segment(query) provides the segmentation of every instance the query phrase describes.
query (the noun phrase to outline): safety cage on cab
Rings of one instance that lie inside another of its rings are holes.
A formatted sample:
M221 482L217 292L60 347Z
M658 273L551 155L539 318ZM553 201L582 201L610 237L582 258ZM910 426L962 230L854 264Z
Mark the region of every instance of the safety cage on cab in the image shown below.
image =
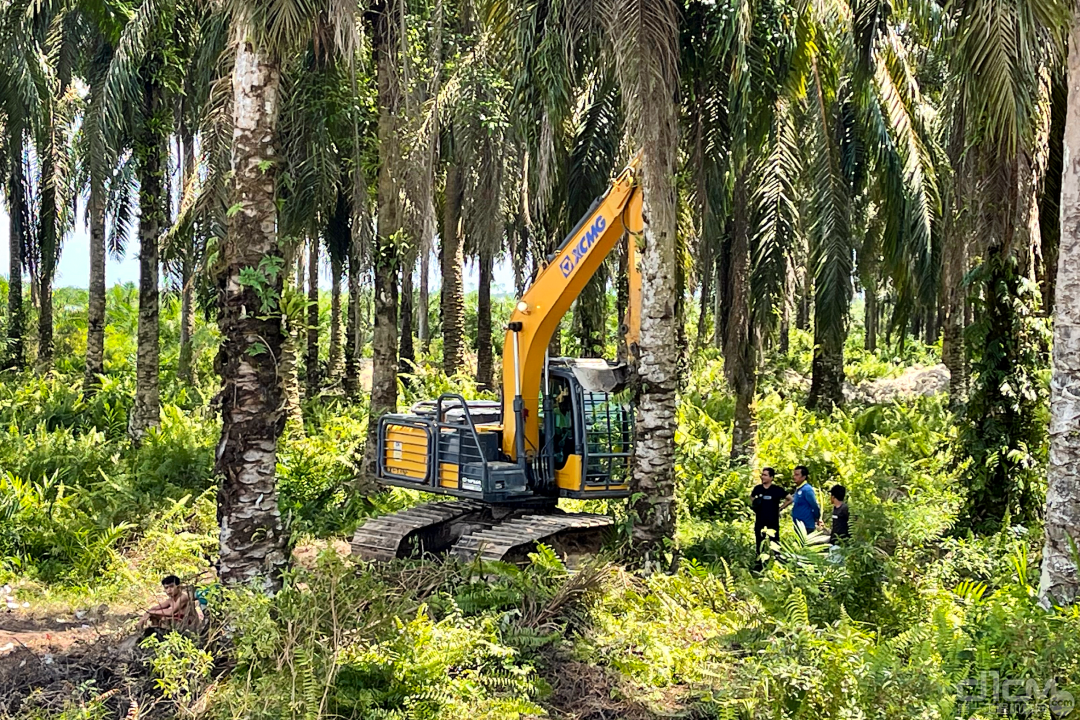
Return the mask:
M583 498L621 497L627 494L633 435L633 414L628 402L621 367L601 361L550 360L548 376L551 408L550 422L544 415L544 402L540 401L540 445L532 453L528 473L501 452L502 405L496 401L465 401L461 396L449 394L414 406L411 413L387 415L380 422L377 453L377 479L386 484L500 503L530 500L538 495Z

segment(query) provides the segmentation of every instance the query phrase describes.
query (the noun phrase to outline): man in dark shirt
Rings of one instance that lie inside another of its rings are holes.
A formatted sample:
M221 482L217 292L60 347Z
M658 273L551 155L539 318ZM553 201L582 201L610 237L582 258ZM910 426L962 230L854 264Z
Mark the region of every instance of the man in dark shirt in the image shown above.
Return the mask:
M849 524L849 509L845 501L846 497L846 488L842 485L837 484L832 487L830 491L831 500L833 507L831 522L830 544L839 544L840 539L846 539L850 537ZM819 522L819 527L824 528L823 524Z
M761 483L752 489L752 508L755 513L755 531L757 554L760 562L762 547L767 538L766 531L772 530L772 537L778 537L779 531L780 506L788 494L782 488L773 482L775 475L775 470L770 467L762 468L760 477Z

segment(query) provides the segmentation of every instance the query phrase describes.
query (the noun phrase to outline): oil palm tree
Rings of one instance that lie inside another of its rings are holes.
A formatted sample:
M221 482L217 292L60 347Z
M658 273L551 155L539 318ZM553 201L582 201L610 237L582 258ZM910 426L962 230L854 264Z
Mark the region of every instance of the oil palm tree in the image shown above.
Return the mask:
M463 196L460 162L452 156L453 150L443 143L444 152L451 155L446 165L443 198L442 230L440 240L440 260L441 288L440 293L441 327L443 342L443 371L449 376L458 373L464 362L464 291L463 282L464 248L460 234L460 221ZM452 137L452 133L447 133L447 137Z
M397 402L398 344L398 295L402 253L399 245L403 238L404 217L401 194L400 179L402 175L399 115L403 93L399 70L400 23L404 12L403 0L377 0L368 9L367 16L372 27L372 48L377 84L379 169L377 180L377 231L372 256L374 296L373 368L369 418L369 428L363 464L364 478L371 482L374 476L378 421L383 414L395 411Z
M1080 543L1080 490L1076 481L1080 464L1080 443L1076 431L1076 420L1080 413L1080 299L1077 293L1080 282L1080 176L1075 162L1065 165L1061 183L1061 230L1056 288L1051 391L1050 445L1045 512L1045 535L1039 590L1041 601L1045 606L1073 604L1080 595L1080 570L1077 563L1077 547ZM1080 157L1080 17L1074 17L1069 34L1068 71L1068 108L1064 131L1064 157ZM1047 222L1053 222L1055 218L1043 218Z
M678 269L677 206L675 178L678 143L677 115L675 101L678 85L678 8L669 0L635 0L605 4L602 16L606 34L614 49L617 76L625 99L629 133L635 145L641 149L644 226L642 236L629 239L638 244L642 285L640 353L636 369L639 379L633 470L633 537L639 554L645 561L665 565L675 526L674 499L676 393L679 375L680 274Z
M964 122L957 128L967 156L958 169L963 195L955 194L956 212L970 215L968 253L977 261L968 276L974 319L964 335L970 374L960 440L973 454L967 513L973 527L995 528L1007 517L1026 523L1036 520L1040 492L1036 458L1044 437L1037 411L1046 396L1033 369L1044 355L1038 294L1035 289L1037 255L1042 241L1041 222L1054 222L1055 218L1040 218L1039 193L1048 163L1052 74L1062 61L1071 5L1053 0L1021 6L987 0L974 0L951 9L949 32L941 35L951 40L951 113ZM970 78L979 78L980 91L969 85ZM949 241L966 241L962 235Z
M115 145L109 142L116 134L116 128L104 127L105 79L129 14L127 7L113 3L85 0L76 6L87 34L80 53L80 71L89 88L88 100L77 146L79 185L89 191L86 213L90 244L88 296L87 339L83 391L89 397L96 391L99 377L104 373L104 353L106 298L107 213L110 190L126 194L129 189L123 181L127 175L116 176L119 159ZM123 212L131 205L118 203L114 198L113 207ZM126 214L119 219L122 227L126 229L129 218ZM122 243L114 249L122 249Z
M22 264L31 276L31 298L36 296L38 305L37 366L43 371L51 367L53 350L52 286L63 240L72 223L73 180L70 144L76 99L72 83L74 64L83 30L74 11L65 5L48 3L30 7L19 4L7 5L0 20L5 67L0 83L4 88L3 102L12 128L18 133L20 128L32 142L33 152L21 177L10 176L9 181L22 181L21 198L25 200L29 222L23 227ZM14 315L16 333L20 331L21 310ZM14 348L21 354L24 346L17 341Z
M797 85L806 87L800 126L808 140L804 161L810 194L807 226L814 294L814 363L809 405L827 409L843 403L843 347L847 332L847 316L852 295L856 228L865 228L861 215L871 205L863 199L868 193L884 218L881 249L883 268L908 304L933 304L936 286L935 239L940 223L940 200L934 162L934 135L925 120L929 113L914 74L906 47L887 6L868 0L854 4L850 13L838 8L811 11L802 37L819 49L796 60L805 70Z
M337 48L348 57L352 51L353 18L346 6L337 6L334 14L322 15L315 6L294 0L254 3L239 1L231 5L236 45L233 75L233 212L219 254L219 325L222 337L219 365L222 378L223 426L216 467L222 476L219 498L221 577L227 583L259 582L269 589L280 586L280 571L286 564L286 537L276 502L276 443L284 425L276 366L282 343L280 300L283 286L284 258L277 230L278 122L283 59L309 43L317 29L326 28L322 38L335 40Z
M139 221L139 318L135 400L129 420L129 434L136 443L160 420L160 352L159 329L160 279L160 242L170 224L169 161L168 139L173 125L172 92L181 79L181 69L190 50L176 18L185 12L180 6L146 0L138 5L122 30L102 81L101 102L94 110L92 140L99 133L105 138L99 143L116 157L129 142L138 177Z
M494 263L504 246L505 228L505 183L507 158L513 154L509 151L510 125L506 112L510 89L488 48L488 43L481 41L472 53L471 62L463 66L459 80L461 90L453 109L454 144L463 161L463 188L462 225L467 253L478 258L479 270L477 321L477 383L484 389L494 389L494 364L492 339L491 292Z

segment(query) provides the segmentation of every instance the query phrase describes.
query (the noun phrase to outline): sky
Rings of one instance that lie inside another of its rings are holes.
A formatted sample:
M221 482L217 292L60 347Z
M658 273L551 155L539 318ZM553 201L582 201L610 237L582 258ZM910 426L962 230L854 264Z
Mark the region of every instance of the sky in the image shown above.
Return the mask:
M79 216L75 230L64 240L54 288L72 287L87 288L89 278L89 233L84 221L84 199L80 199ZM108 256L106 267L106 286L128 283L137 284L139 278L137 243L134 238L129 238L127 256L120 260ZM492 293L496 295L513 292L513 274L508 259L495 265ZM7 276L9 266L8 237L9 218L6 209L0 205L0 276ZM475 291L478 285L478 268L476 262L469 262L466 267L464 278L466 292ZM439 286L439 268L437 259L433 257L429 270L429 282L433 295ZM320 287L329 291L331 282L328 263L322 262L320 276Z

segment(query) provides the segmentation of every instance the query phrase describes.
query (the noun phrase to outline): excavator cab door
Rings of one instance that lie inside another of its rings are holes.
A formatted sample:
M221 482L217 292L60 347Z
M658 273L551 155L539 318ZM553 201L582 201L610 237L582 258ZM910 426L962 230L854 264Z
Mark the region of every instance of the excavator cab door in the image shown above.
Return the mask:
M542 419L541 448L554 479L559 497L594 498L624 496L627 492L633 436L633 418L626 390L608 392L603 384L597 385L588 374L574 371L579 360L560 359L551 361L548 384L550 416ZM589 383L583 384L580 377L584 377Z

